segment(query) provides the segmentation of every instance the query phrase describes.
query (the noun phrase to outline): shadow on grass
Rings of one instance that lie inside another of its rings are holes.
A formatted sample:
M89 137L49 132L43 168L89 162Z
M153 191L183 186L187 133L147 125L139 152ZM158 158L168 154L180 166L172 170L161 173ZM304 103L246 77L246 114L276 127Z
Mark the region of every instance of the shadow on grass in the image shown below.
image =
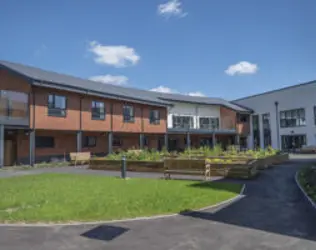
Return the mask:
M97 227L96 227L80 235L82 236L91 239L107 241L111 241L115 239L128 231L129 229L121 227L116 226L102 225Z

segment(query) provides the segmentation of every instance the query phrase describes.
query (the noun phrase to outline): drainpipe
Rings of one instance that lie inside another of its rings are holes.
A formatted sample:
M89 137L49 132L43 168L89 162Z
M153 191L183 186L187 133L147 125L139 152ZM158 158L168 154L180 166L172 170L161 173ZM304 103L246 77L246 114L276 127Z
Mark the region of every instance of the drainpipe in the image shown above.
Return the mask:
M280 135L279 128L280 128L279 123L279 118L278 103L279 105L278 101L275 101L275 105L276 119L276 124L277 140L277 148L280 149L280 137L279 133Z

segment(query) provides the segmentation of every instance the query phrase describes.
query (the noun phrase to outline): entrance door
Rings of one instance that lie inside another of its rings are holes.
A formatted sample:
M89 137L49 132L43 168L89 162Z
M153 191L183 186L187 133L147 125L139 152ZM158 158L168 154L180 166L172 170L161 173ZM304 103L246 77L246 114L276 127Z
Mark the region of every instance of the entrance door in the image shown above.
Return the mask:
M11 166L15 165L16 161L16 145L15 141L11 140L5 140L4 145L4 166Z

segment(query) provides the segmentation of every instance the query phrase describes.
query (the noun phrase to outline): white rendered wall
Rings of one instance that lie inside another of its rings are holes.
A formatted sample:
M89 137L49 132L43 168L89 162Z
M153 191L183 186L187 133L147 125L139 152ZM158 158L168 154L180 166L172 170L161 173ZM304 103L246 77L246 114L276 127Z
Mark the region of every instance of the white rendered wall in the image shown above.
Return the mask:
M173 115L182 116L193 116L194 122L194 127L195 129L199 128L199 117L209 117L220 118L220 108L219 106L211 105L201 105L182 103L175 102L173 107L168 108L168 128L172 128L172 117Z
M298 85L294 87L268 93L235 101L238 104L251 108L255 113L253 114L259 114L260 141L263 146L262 114L266 113L270 113L270 120L272 143L272 147L277 148L277 130L275 101L278 101L278 111L305 108L305 112L306 126L301 127L279 128L280 135L279 140L281 148L281 135L291 135L292 131L296 134L306 134L307 145L316 145L316 127L314 121L314 106L316 106L316 83L311 83L313 84ZM248 147L252 147L252 129L251 134L249 139L247 140L251 142ZM278 123L280 126L280 119Z

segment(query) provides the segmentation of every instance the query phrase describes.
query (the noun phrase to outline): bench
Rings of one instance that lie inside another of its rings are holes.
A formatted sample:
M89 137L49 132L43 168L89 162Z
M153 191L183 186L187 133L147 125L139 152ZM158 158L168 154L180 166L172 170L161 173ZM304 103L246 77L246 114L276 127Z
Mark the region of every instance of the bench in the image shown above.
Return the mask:
M171 174L190 175L201 175L203 176L205 180L210 180L211 175L210 174L210 170L209 166L206 165L204 160L181 159L165 159L164 162L164 175L165 179L171 179Z
M81 165L85 163L89 164L90 162L91 157L91 153L89 152L72 152L74 153L70 153L70 157L71 165L72 165L76 166L78 162L80 165L81 163Z

